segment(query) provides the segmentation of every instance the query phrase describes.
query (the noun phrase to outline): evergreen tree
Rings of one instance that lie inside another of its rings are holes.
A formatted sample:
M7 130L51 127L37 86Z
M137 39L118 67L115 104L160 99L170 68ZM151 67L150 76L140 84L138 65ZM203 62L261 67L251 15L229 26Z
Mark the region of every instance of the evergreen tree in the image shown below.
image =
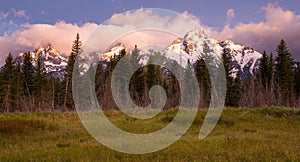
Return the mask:
M208 107L210 100L210 91L211 87L210 82L210 77L209 72L204 60L200 57L199 57L196 63L195 70L197 79L199 84L200 96L201 97L200 102L201 102L199 106L202 108L204 108Z
M179 82L182 76L175 76L172 71L178 71L176 72L183 70L182 66L179 65L179 63L173 60L168 60L166 61L167 67L169 67L172 69L162 68L163 79L162 82L163 86L166 91L167 99L166 105L163 110L167 110L169 108L173 108L179 106L181 102L181 95L184 93L180 90L182 89L180 86ZM178 74L180 75L180 73Z
M14 72L13 79L13 83L12 90L14 95L13 96L14 101L15 103L15 110L18 111L22 111L21 101L22 93L25 90L22 87L22 76L21 67L20 63L18 63L14 66L16 66Z
M191 101L194 101L194 98L196 94L195 89L192 82L193 82L192 77L194 72L192 68L192 66L189 60L188 60L184 75L184 81L185 85L186 86L182 87L183 91L182 95L187 96L184 98L188 99L188 100L184 102L191 105L184 105L188 108L190 108L192 105Z
M72 50L68 60L68 63L66 69L66 74L64 78L65 88L64 99L63 106L64 108L68 108L72 110L74 109L74 105L72 93L72 79L74 66L76 59L77 56L81 53L81 49L82 43L80 40L80 37L78 32L74 41L73 40Z
M13 80L15 68L13 57L10 52L5 61L5 65L2 67L1 72L1 92L1 100L3 112L8 112L13 111L15 104L14 105L13 94Z
M236 86L240 86L240 75L236 76L236 79L233 78L232 73L233 69L232 60L228 50L224 48L222 55L222 58L225 71L226 79L226 90L227 88L225 103L226 106L231 106L236 107L238 106L239 98L240 98L239 87ZM235 86L235 81L238 84L236 85Z
M47 87L47 83L48 81L46 76L45 69L43 65L41 56L39 55L36 62L35 71L35 75L33 87L34 87L33 92L35 100L36 105L40 108L42 107L42 103L45 98L46 98L45 93L47 91L44 91L50 87Z
M24 57L22 71L23 89L24 87L24 95L30 98L31 100L33 87L34 81L34 67L32 63L33 62L32 59L30 52L28 52L24 54Z
M263 51L262 58L260 60L259 68L258 77L261 84L265 87L267 87L269 85L270 75L270 70L269 65L270 65L268 56L267 55L265 51Z
M275 66L275 81L281 93L281 100L284 106L291 106L293 102L294 92L293 93L294 85L294 78L292 74L293 64L293 59L290 53L284 40L281 40L278 46L277 47L277 56L275 60L276 61Z
M163 59L160 54L161 53L152 51L153 53L153 55L151 55L148 61L148 65L145 67L143 72L144 76L145 83L144 86L143 94L145 101L144 103L148 103L144 105L148 105L149 102L150 104L150 98L149 93L148 93L152 86L157 85L162 85L162 80L161 67L158 65L153 64L153 63L160 64L160 63Z
M268 77L267 75L268 81L269 82L267 82L269 86L270 89L273 89L273 87L274 73L275 63L273 58L273 54L271 53L269 58L268 67L267 72L268 70Z
M241 98L242 92L242 85L240 73L242 72L238 71L236 77L235 79L234 77L233 87L232 85L232 90L231 105L229 106L237 107L241 106L239 104Z
M127 104L127 103L130 98L127 98L126 93L124 92L129 91L129 85L126 84L126 78L129 79L131 77L129 73L132 69L132 67L130 63L130 56L128 55L126 55L126 51L127 50L124 49L120 50L118 55L114 55L114 56L111 60L112 65L110 71L111 69L111 74L114 74L114 78L111 78L114 80L111 80L112 86L116 90L114 94L118 96L117 100L119 101L117 102L124 102L120 104ZM119 66L122 64L123 67L127 67L125 68L120 68L117 70L115 70L118 63L120 63Z
M295 70L295 84L296 82L295 87L295 92L298 99L299 99L300 95L300 63L298 60L297 66Z

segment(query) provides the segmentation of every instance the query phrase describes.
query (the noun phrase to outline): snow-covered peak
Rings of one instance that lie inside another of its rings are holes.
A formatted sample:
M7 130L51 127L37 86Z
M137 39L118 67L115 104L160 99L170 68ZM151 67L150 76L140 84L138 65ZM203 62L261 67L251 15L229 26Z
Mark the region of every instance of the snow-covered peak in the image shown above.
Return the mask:
M232 62L234 67L232 76L233 74L234 78L240 70L242 78L253 77L257 72L260 58L262 57L262 54L249 47L235 43L235 42L228 40L223 41L210 38L208 36L203 29L193 29L186 34L183 38L178 38L172 41L169 46L165 47L165 49L159 52L164 56L169 59L173 60L183 67L186 67L188 61L194 65L199 58L205 59L209 57L211 61L209 64L212 65L217 65L219 61L221 61L223 50L226 49L230 54L232 58ZM114 55L118 55L121 49L126 49L126 51L131 48L127 48L122 43L110 49L107 53L100 54L100 59L109 61L109 59ZM149 49L149 51L145 50L140 51L139 56L140 54L140 63L145 64L147 63L149 58L154 52L151 52L152 49Z
M106 52L103 54L99 54L99 57L101 61L107 60L105 61L110 61L111 58L115 55L119 55L121 50L125 49L126 53L130 52L129 51L127 47L125 47L125 45L121 43L120 43L115 46L111 48Z
M62 79L64 75L66 69L67 63L67 58L63 57L51 44L46 45L48 46L40 47L38 48L33 51L30 52L30 57L32 58L33 64L35 67L38 58L40 57L42 61L42 64L44 68L47 75L50 76L54 76L54 77ZM22 62L24 58L24 53L19 53L16 59L16 62L18 62L22 64Z
M199 48L202 47L205 41L206 42L208 38L208 36L203 29L194 29L189 32L183 37L183 43L182 41L184 48L185 46L185 52L187 52L189 54L193 52L194 51L196 51L203 50Z

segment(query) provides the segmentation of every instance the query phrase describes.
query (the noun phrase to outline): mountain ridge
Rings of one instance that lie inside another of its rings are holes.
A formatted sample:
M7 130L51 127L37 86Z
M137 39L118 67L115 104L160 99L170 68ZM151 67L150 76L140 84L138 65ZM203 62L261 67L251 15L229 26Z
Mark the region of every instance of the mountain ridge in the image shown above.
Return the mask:
M61 79L64 77L66 69L68 59L64 57L50 44L46 45L46 46L38 48L33 51L29 52L32 59L32 63L35 67L37 62L38 57L41 57L42 61L42 65L45 70L46 75L49 77L53 76L53 77ZM16 58L16 62L22 64L24 57L24 52L20 52Z
M221 60L223 51L224 49L228 51L232 59L232 63L234 68L232 72L233 77L237 77L237 72L240 71L241 77L242 79L249 78L253 78L258 71L259 61L263 54L245 45L241 45L234 42L230 40L220 40L209 38L207 34L202 30L197 29L193 29L187 33L184 37L173 40L171 44L166 47L163 51L158 51L167 58L174 60L184 68L187 66L188 59L191 64L195 64L199 57L203 57L203 48L204 44L208 45L210 49L209 55L214 59L210 64L217 64L217 62ZM120 43L104 54L100 54L100 56L111 57L118 54L122 49L131 49ZM144 65L148 62L149 57L153 54L152 50L141 50L140 53L140 58L139 62Z
M193 29L180 39L180 37L174 40L160 52L164 56L169 59L175 60L180 65L185 68L187 65L188 59L193 66L196 62L199 57L203 57L203 48L204 44L207 44L210 50L208 53L213 59L213 63L212 61L211 64L216 64L222 57L222 53L224 49L227 50L232 58L233 68L232 74L234 78L240 70L242 79L249 78L253 78L256 74L258 70L259 65L259 61L262 56L262 54L247 46L238 44L230 40L220 40L209 38L207 34L202 30L197 29ZM46 46L38 48L30 53L30 54L33 59L33 64L35 65L37 61L37 57L41 56L45 70L48 77L53 76L58 78L63 79L66 69L68 59L64 57L50 44ZM121 43L120 43L115 46L111 47L108 51L99 55L99 61L108 62L114 55L118 55L121 50L125 49L127 54L131 52L130 48ZM148 62L149 57L154 53L149 50L141 50L139 54L139 62L144 65ZM22 63L24 53L20 53L16 58L17 62Z

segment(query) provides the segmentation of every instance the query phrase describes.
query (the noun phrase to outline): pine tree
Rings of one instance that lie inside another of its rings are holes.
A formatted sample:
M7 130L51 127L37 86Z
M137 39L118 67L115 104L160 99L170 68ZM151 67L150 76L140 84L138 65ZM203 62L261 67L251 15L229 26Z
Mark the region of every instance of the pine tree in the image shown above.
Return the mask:
M270 62L269 64L269 59L265 51L263 51L262 58L260 60L259 68L258 77L261 84L266 88L268 85L269 87L270 74L269 74L270 72L270 67L269 69Z
M168 60L166 61L167 65L166 67L170 67L172 69L162 68L162 73L164 77L164 78L162 81L163 86L166 91L167 99L166 105L163 110L167 110L169 108L173 108L179 106L181 102L182 89L180 86L179 82L181 78L181 76L175 76L175 75L172 71L177 71L185 70L179 64L179 63L173 60Z
M281 40L278 46L277 47L277 56L275 60L276 61L275 66L275 81L281 93L281 100L284 106L291 106L293 102L294 92L293 93L294 85L294 78L292 74L293 64L293 59L287 47L287 45L284 40Z
M225 103L226 106L231 106L236 107L238 106L239 94L239 89L236 84L235 86L235 80L232 75L233 66L232 63L231 57L228 50L224 48L222 55L222 58L225 71L226 79L226 87L227 89ZM236 76L236 81L238 85L240 83L240 76Z
M128 55L127 54L125 49L123 49L119 51L119 54L115 55L114 56L111 60L109 68L109 70L111 81L111 87L113 87L115 91L112 91L114 95L114 96L118 96L118 97L114 99L120 104L124 104L123 105L127 104L130 99L130 97L128 96L126 96L126 91L129 91L129 86L130 85L126 84L127 79L130 79L129 73L132 69L132 67L130 63L130 56ZM126 68L119 68L117 71L116 68L117 64L119 66L121 65ZM112 74L114 74L114 77L112 77ZM108 88L112 90L110 87Z
M271 52L270 55L268 63L268 67L267 72L268 70L268 75L267 79L268 77L268 82L267 82L269 86L270 89L273 89L274 75L275 62L273 58L273 54Z
M47 85L48 80L47 79L44 66L43 65L41 56L39 55L36 62L35 70L35 74L33 88L34 86L33 92L35 100L35 102L39 109L40 107L41 109L42 103L44 98L46 98L45 93L47 91L44 91L48 88ZM43 106L45 106L44 104Z
M242 72L238 71L236 77L235 79L234 77L233 87L232 85L232 90L231 105L229 106L237 107L241 106L239 104L241 98L242 92L242 83L240 73Z
M295 92L298 100L300 97L300 63L298 60L297 66L295 70L295 74L294 72L295 76L295 84L296 82L295 87Z
M194 98L196 94L195 89L193 86L194 85L193 80L193 76L194 70L193 72L192 66L190 62L190 60L188 60L184 75L184 85L186 85L182 87L183 91L182 93L185 97L185 99L188 99L184 102L189 105L183 105L187 107L187 108L191 108L191 107L193 103L190 101L194 101Z
M200 102L201 102L200 105L201 108L205 108L208 107L210 99L210 91L211 87L210 82L210 77L209 72L204 60L200 57L199 57L196 63L195 70L197 79L199 84L200 96L201 97Z
M267 105L265 106L273 106L277 104L276 96L275 92L276 90L274 86L274 76L275 60L273 59L273 55L271 52L270 55L268 62L267 77L268 78L267 83L267 87L265 88L266 92L265 90L263 97L264 95L265 99L266 97L268 102L266 103Z
M66 69L66 74L64 78L65 88L64 99L63 106L64 108L68 108L72 110L74 110L74 105L72 93L72 79L74 66L76 58L81 52L81 49L82 43L81 43L79 34L78 32L74 41L73 40L72 50L68 60L68 63Z
M32 63L33 62L32 59L30 52L28 52L24 54L23 66L22 69L23 81L24 95L30 98L31 100L33 87L34 81L34 67Z
M23 90L24 91L22 87L22 76L21 67L20 63L18 63L14 66L16 66L15 69L13 77L13 84L12 89L14 96L13 96L15 103L15 110L18 111L22 111L21 100Z
M1 111L8 112L13 111L15 104L14 106L13 93L13 80L15 68L13 57L10 52L5 61L5 65L2 67L1 72L1 101L3 110Z

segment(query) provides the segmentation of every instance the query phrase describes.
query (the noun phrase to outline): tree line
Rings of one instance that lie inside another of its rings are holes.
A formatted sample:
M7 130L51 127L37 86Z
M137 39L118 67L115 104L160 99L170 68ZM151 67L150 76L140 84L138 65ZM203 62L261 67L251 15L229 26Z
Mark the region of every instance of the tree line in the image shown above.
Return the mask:
M24 53L23 58L21 62L15 60L11 53L6 57L4 66L0 69L0 112L18 112L51 111L58 111L76 110L73 103L72 90L72 77L73 69L76 57L80 54L82 44L80 40L79 34L77 34L75 39L73 42L71 53L69 57L65 75L63 79L56 78L52 76L51 77L47 77L46 73L41 56L39 55L34 65L32 56L30 52Z
M40 111L71 111L75 109L72 92L72 78L76 57L82 53L80 37L77 34L72 46L65 74L63 79L51 77L47 77L41 58L38 58L34 66L30 52L25 53L22 62L16 62L10 52L6 58L4 66L0 69L0 112L21 112L25 111L29 112ZM225 106L234 107L251 107L273 106L296 107L300 107L300 63L295 63L284 40L281 40L277 47L277 56L268 55L264 51L260 62L258 72L254 78L241 79L239 71L235 77L232 75L234 66L228 49L224 49L222 55L222 59L227 80ZM113 97L111 86L116 87L119 97L124 98L123 102L131 100L137 105L144 107L153 104L150 99L149 92L152 86L159 85L165 89L167 99L163 109L171 108L180 105L180 96L188 94L193 97L194 89L188 86L181 90L178 78L167 68L152 64L139 68L132 76L127 72L139 66L139 50L136 45L130 55L127 55L126 50L121 50L119 54L112 56L109 62L99 62L96 69L95 82L95 90L99 103L103 109L118 109ZM173 68L180 68L184 73L182 80L188 85L190 85L190 76L194 73L197 79L200 91L200 99L199 108L208 108L210 101L210 97L211 82L209 72L205 62L205 58L199 57L193 66L188 59L187 67L183 68L174 61L167 61ZM127 68L120 71L117 79L112 80L112 74L118 62L125 57L125 62ZM163 61L165 59L159 52L152 51L148 62ZM124 83L124 77L129 77L130 80L128 89L130 96L125 96L124 90L127 86ZM203 55L210 50L208 46L204 46ZM164 102L159 97L157 102Z

